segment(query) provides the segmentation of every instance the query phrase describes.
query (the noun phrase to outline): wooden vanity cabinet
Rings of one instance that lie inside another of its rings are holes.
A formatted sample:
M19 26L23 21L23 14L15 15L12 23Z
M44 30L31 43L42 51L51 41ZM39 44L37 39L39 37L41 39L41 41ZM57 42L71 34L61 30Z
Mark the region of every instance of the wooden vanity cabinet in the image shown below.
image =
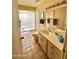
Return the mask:
M39 35L39 41L38 41L44 52L47 54L47 40L40 32Z
M62 55L62 52L54 45L49 41L48 42L48 51L47 55L49 59L61 59Z
M62 51L58 48L51 42L40 33L39 34L39 40L38 41L41 47L48 57L50 59L62 59Z

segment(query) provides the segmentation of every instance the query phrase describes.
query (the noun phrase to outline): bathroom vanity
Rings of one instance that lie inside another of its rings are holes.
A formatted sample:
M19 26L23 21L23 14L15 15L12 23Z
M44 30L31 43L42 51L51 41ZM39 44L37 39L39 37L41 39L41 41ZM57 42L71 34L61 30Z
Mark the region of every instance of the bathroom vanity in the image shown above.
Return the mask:
M39 38L39 40L38 41L41 47L48 57L50 59L62 59L62 56L64 43L60 43L58 39L58 38L55 33L53 33L45 31L40 31L38 32Z

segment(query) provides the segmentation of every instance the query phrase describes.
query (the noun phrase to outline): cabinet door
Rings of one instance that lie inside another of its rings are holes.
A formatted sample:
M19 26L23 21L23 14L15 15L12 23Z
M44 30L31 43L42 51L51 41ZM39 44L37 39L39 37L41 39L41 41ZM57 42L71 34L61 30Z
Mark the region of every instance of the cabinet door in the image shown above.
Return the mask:
M61 59L60 52L59 54L58 48L55 47L52 43L48 41L48 51L47 55L49 58L50 59Z
M54 56L52 51L51 51L50 47L48 47L48 51L47 55L49 59L53 59Z
M50 59L54 59L54 55L53 48L50 47L52 46L50 42L48 40L48 51L47 55L49 58Z
M42 40L43 39L39 38L39 43L41 47L42 41Z
M38 42L40 45L40 47L42 43L41 34L39 32L39 38Z
M45 53L47 53L47 39L44 38L42 42L42 47Z
M47 40L43 35L39 33L39 43L45 53L47 53Z

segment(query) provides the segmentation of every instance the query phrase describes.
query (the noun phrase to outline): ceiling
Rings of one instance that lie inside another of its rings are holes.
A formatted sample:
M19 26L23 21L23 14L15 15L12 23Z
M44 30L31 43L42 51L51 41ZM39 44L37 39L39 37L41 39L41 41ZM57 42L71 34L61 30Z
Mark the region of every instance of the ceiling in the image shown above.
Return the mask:
M18 0L18 4L21 5L27 6L36 7L45 0Z

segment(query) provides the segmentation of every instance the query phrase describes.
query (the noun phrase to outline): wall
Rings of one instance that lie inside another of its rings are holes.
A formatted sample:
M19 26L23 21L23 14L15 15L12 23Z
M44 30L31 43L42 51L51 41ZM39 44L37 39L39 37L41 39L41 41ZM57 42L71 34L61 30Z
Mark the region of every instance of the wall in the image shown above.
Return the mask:
M65 19L66 15L66 7L63 7L55 9L55 18L58 18L58 26L57 27L63 30L65 30L65 24L66 26L65 22L66 18Z
M22 58L17 55L21 55L22 51L21 49L21 45L20 36L21 38L20 33L20 29L18 17L18 9L17 0L12 0L12 5L13 3L12 8L12 59L20 59ZM14 55L15 55L15 56L14 57Z
M36 23L37 31L39 29L39 25L40 13L46 10L44 9L49 6L57 3L58 2L64 1L62 0L46 0L40 4L36 9ZM58 13L57 9L56 11L56 15ZM61 24L58 26L62 25L64 24ZM60 28L62 28L61 26ZM60 17L60 16L59 15L59 17Z
M37 9L35 7L31 7L22 5L18 5L18 7L20 10L24 10L35 11Z

